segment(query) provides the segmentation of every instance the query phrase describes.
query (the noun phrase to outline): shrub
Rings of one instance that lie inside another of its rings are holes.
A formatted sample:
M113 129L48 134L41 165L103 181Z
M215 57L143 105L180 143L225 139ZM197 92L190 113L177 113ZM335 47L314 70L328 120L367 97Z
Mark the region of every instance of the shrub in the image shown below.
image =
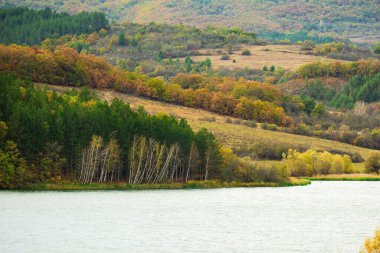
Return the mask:
M252 145L245 145L234 148L234 153L241 157L249 157L253 159L277 160L281 160L283 158L283 154L287 153L289 149L296 149L303 152L311 148L307 145L298 145L283 143L273 143L263 142L259 142Z
M245 56L250 56L251 54L250 50L246 49L245 48L242 52L242 55Z
M305 136L311 135L311 132L309 126L305 125L307 124L302 123L301 124L297 124L296 128L292 131L296 134L303 135L307 135Z
M228 117L225 121L225 123L226 123L230 124L234 122L229 118Z
M368 238L365 242L364 246L363 247L360 251L360 253L376 253L380 252L380 228L378 228L375 232L373 238Z
M374 153L371 153L369 157L367 159L365 163L365 167L367 172L370 173L380 173L380 153L378 152Z
M257 127L257 123L256 122L252 120L247 120L249 121L244 121L244 125L252 128L256 128Z
M230 60L230 56L228 55L222 55L220 59L221 60Z
M314 46L314 42L310 40L307 40L303 42L301 47L301 51L302 50L308 51L313 50Z
M375 47L373 51L375 54L380 54L380 45L379 45L375 46Z
M295 150L289 150L288 155L284 156L283 160L290 171L292 176L311 176L321 174L334 174L353 173L352 162L349 156L345 155L335 155L328 152L319 152L312 150L308 150L307 152L301 153Z
M353 144L357 136L357 132L355 131L344 131L340 133L340 135L339 140L346 143L351 144Z
M240 165L237 169L235 173L235 179L244 182L269 182L273 183L283 182L287 180L290 175L289 170L284 166L279 165L275 166L265 167L260 167L248 158L240 159Z
M102 28L101 30L100 28L99 35L100 37L104 37L107 36L108 32L106 29Z
M332 154L344 155L348 155L351 158L352 162L357 163L363 162L364 160L361 155L357 152L352 153L350 152L344 151L337 149L327 149L326 151Z
M20 187L24 182L27 176L27 172L26 161L21 156L16 144L12 141L6 141L4 145L4 150L0 149L0 189L12 189Z
M278 129L278 127L274 124L266 123L262 123L261 126L261 128L266 130L277 131Z
M212 116L213 117L205 117L199 118L199 122L200 121L215 122L216 120L216 118Z
M231 182L231 181L250 182L283 182L287 180L290 174L288 169L284 166L272 166L268 168L262 167L259 168L250 158L246 157L241 159L236 156L231 149L223 147L219 149L222 156L222 163L220 167L221 173L221 180Z

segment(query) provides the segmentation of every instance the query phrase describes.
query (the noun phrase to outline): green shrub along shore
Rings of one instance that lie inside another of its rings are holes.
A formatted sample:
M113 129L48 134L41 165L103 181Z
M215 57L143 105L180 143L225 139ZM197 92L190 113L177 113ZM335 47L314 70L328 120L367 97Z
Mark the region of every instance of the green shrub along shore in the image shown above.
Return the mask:
M80 182L72 181L65 181L50 183L33 184L27 185L18 189L20 191L73 191L80 190L78 191L93 190L148 190L171 189L213 189L222 188L245 187L277 187L300 186L304 186L310 184L310 181L306 179L297 179L292 179L286 182L277 183L259 182L251 182L247 183L241 182L223 182L214 180L204 181L190 181L186 183L174 183L152 184L138 184L116 183L97 183L81 184Z

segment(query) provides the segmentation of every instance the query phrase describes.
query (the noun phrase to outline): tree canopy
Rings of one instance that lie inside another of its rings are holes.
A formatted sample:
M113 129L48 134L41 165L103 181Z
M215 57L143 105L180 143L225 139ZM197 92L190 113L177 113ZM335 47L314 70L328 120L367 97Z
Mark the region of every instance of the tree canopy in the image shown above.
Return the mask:
M22 7L9 7L11 8L0 9L0 43L9 44L23 44L32 45L39 44L46 38L58 37L67 34L78 34L95 32L108 27L108 22L103 13L97 12L82 12L72 16L66 13L58 13L48 8L41 10L34 10Z

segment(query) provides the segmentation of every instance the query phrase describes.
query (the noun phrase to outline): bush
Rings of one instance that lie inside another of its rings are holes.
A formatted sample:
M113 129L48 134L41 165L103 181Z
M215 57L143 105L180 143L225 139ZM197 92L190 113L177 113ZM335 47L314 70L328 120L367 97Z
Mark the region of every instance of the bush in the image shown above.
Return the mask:
M249 121L244 121L243 125L244 123L244 125L252 128L256 128L257 127L257 123L256 122L252 120L247 120Z
M340 140L342 142L350 144L354 144L354 142L357 136L357 132L355 131L344 131L340 133L339 141Z
M262 123L261 126L261 128L266 130L277 131L278 129L278 127L274 124L266 123Z
M260 167L249 159L245 158L240 160L240 165L237 170L235 174L236 179L242 182L265 182L276 183L283 182L287 181L290 174L289 170L284 166L279 165L277 166L264 167Z
M241 120L240 119L236 119L233 123L239 125L241 124Z
M220 153L222 156L222 163L220 168L221 172L221 180L231 182L231 181L250 182L283 182L287 180L290 174L288 169L284 166L274 166L267 168L262 167L260 168L249 158L240 159L234 154L232 150L224 147L220 148Z
M307 40L303 42L301 46L301 50L308 51L313 50L314 46L314 42L310 40Z
M213 117L205 117L199 118L199 122L200 121L215 122L216 120L216 118L212 116Z
M378 152L374 153L371 153L369 157L367 159L365 163L366 172L371 173L380 173L380 153Z
M359 163L364 161L364 160L361 155L357 152L352 153L350 152L340 150L336 149L327 149L326 151L332 154L344 155L348 155L351 159L353 163Z
M242 55L245 56L250 56L251 54L250 50L246 49L245 48L242 52Z
M375 232L373 238L368 238L365 242L364 246L363 247L360 251L360 253L376 253L380 252L380 228L378 228Z
M375 47L373 51L375 54L380 54L380 45L379 45L375 46Z
M284 157L283 161L285 162L286 166L291 172L291 176L311 176L321 174L334 174L353 173L352 162L349 156L345 155L335 155L328 152L319 152L312 150L308 150L307 152L301 153L295 150L289 150L288 155Z
M234 122L229 118L228 117L225 121L225 123L226 123L230 124Z
M235 148L234 149L234 153L241 157L249 157L253 159L276 160L280 160L283 158L283 154L287 154L289 149L296 149L303 152L311 148L307 145L295 145L284 143L275 143L259 142L252 145L245 145Z
M222 55L220 59L221 60L230 60L230 56L228 55Z
M26 162L21 156L16 144L12 141L6 141L4 145L4 150L0 149L0 189L14 189L19 187L23 185L26 178L27 171Z

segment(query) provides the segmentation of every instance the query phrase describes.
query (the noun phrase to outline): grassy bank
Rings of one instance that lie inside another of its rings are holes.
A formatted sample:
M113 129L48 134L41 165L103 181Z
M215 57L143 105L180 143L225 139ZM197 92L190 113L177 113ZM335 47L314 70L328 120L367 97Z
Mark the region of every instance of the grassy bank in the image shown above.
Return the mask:
M63 181L54 183L34 184L29 185L22 188L19 190L26 191L55 191L98 190L148 190L171 189L211 189L222 188L245 187L276 187L297 186L301 186L310 184L310 181L306 179L299 179L293 178L286 182L278 183L256 182L247 183L241 182L200 181L193 181L185 183L150 184L142 184L136 185L124 183L100 183L80 184L79 182L67 181Z
M303 178L309 180L314 181L380 181L380 175L372 174L333 174L329 175L321 175L310 177L305 177Z

